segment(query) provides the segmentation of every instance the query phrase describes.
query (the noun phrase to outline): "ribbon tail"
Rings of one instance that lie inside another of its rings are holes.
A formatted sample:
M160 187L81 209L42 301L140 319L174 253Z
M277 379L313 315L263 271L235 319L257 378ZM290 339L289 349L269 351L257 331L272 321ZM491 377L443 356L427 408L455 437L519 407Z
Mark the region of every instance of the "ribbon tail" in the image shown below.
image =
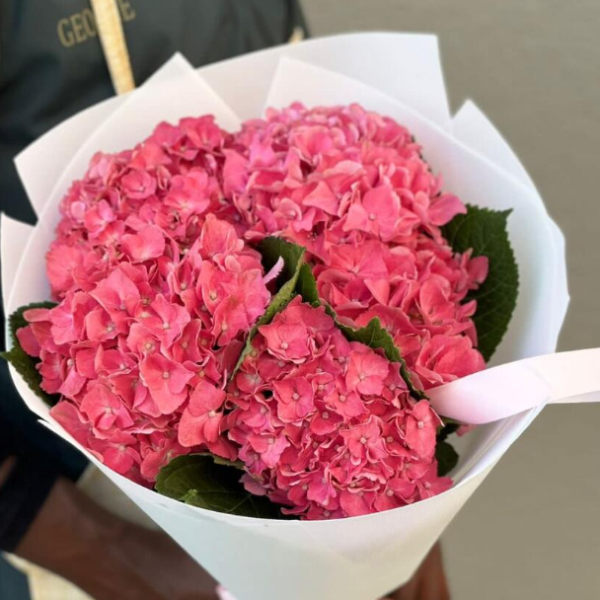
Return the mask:
M600 348L595 348L547 355L524 359L485 370L428 391L432 405L440 415L474 425L493 422L550 403L600 402Z

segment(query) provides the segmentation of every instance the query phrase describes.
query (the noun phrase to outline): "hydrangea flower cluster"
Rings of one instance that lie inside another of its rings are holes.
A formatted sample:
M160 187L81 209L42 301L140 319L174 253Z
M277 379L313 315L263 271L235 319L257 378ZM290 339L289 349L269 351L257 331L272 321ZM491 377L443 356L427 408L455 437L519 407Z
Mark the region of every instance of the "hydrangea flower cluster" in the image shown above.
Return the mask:
M259 254L239 238L227 215L217 174L224 134L207 118L184 119L178 126L160 125L150 139L133 150L113 155L96 155L84 180L75 183L61 205L63 217L47 259L48 278L59 305L52 309L36 309L24 313L30 325L17 333L22 346L31 356L39 357L43 390L62 397L51 413L77 440L115 470L135 480L152 484L160 468L174 457L201 448L225 457L236 458L234 446L206 425L207 436L190 435L180 424L191 421L205 381L222 388L236 363L249 330L264 312L271 296L266 284L276 273L265 275ZM218 418L211 417L214 430L218 429Z
M61 396L51 414L72 436L114 470L144 485L153 485L161 468L177 456L204 451L246 464L245 487L286 506L289 513L310 519L359 515L407 504L448 489L451 480L438 477L435 451L439 419L427 402L412 399L396 365L365 345L348 342L326 311L294 301L268 325L263 325L234 380L228 384L251 329L267 308L281 264L266 274L253 245L266 236L279 236L306 247L321 299L331 305L345 324L361 327L377 316L393 337L421 389L426 389L484 368L472 319L477 305L465 299L487 276L487 258L453 253L440 228L466 208L457 197L442 192L442 181L432 173L409 131L392 120L356 106L308 109L297 103L282 111L270 111L265 120L249 120L236 135L221 130L210 116L183 119L176 125L160 124L149 138L130 151L95 155L84 178L74 183L61 203L61 220L47 258L47 273L57 307L26 311L28 326L17 331L22 348L39 360L43 391Z
M392 120L357 106L307 109L299 103L281 111L270 110L265 120L248 121L225 154L224 187L248 227L247 238L251 240L274 234L307 247L315 269L320 296L334 308L343 322L361 327L377 316L391 333L419 384L425 389L482 369L485 361L476 349L476 333L472 318L477 307L474 301L464 303L467 293L485 280L488 264L486 257L471 258L470 253L455 255L444 239L440 227L467 209L455 195L442 193L442 180L434 175L408 130Z
M154 259L160 277L164 278L198 239L206 214L212 214L233 225L237 216L231 204L224 199L220 179L225 147L231 137L214 123L213 117L183 118L178 125L161 123L149 138L133 149L113 154L96 153L84 178L73 183L60 206L62 217L57 229L57 236L47 256L47 271L52 290L61 299L67 291L79 289L89 291L124 260L138 265Z
M239 456L250 473L243 478L248 490L256 494L266 494L275 502L291 507L285 511L311 520L362 515L397 507L440 493L451 486L451 479L439 477L435 454L436 434L441 422L427 400L416 401L411 398L397 366L364 344L347 341L325 310L305 304L297 297L268 325L260 327L251 352L244 361L227 398L233 409L227 418L230 439L240 446Z

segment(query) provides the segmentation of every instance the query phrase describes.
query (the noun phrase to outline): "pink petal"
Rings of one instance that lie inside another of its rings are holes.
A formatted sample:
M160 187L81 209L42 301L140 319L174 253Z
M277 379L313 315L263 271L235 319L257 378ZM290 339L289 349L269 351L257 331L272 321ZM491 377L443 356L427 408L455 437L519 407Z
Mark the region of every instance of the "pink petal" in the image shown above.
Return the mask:
M160 228L155 226L149 226L135 234L128 234L123 236L122 241L123 250L129 255L134 262L142 262L162 256L165 250L165 240L164 235Z
M432 202L428 212L431 223L437 226L442 226L448 223L458 214L466 214L467 210L463 202L457 197L451 194L445 194Z

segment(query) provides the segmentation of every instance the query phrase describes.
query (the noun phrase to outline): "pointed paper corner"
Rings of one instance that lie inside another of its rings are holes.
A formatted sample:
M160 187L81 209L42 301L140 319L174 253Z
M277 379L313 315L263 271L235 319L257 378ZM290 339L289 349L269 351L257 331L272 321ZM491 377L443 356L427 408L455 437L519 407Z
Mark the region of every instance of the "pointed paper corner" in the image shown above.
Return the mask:
M32 226L12 218L4 213L0 213L0 252L2 268L2 284L3 304L5 308L8 307L8 302L15 282L19 264L30 235L33 230Z
M473 100L467 99L453 117L452 123L454 136L472 150L489 160L511 177L515 179L534 193L539 204L543 206L543 202L539 196L535 185L524 166L508 142L496 127L492 121Z

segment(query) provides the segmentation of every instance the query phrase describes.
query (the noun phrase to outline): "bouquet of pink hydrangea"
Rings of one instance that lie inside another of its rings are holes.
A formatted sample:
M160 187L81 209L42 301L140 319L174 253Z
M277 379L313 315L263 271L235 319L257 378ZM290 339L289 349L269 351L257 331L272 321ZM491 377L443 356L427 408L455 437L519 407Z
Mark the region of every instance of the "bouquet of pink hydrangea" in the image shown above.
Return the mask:
M42 380L31 382L52 407L50 415L106 466L139 483L170 494L179 470L198 462L215 473L235 468L247 492L275 503L283 515L314 519L356 516L406 505L449 489L453 456L440 455L437 443L448 453L447 435L456 425L444 422L428 402L425 390L485 368L473 318L477 313L477 291L497 285L488 274L488 262L514 271L507 293L516 299L517 271L507 240L501 257L453 249L444 226L469 217L479 226L497 215L469 210L456 196L443 190L442 174L432 172L411 132L392 119L356 106L311 109L297 104L244 124L239 132L225 133L210 116L183 119L176 125L161 122L150 137L129 151L95 155L84 178L73 183L60 205L62 218L46 258L48 278L56 304L18 310L26 325L15 330L19 344L7 358L26 352ZM177 495L191 503L218 510L210 492L178 487ZM250 498L222 509L241 514L277 511ZM501 225L495 233L507 238Z
M42 214L23 254L7 304L13 341L7 354L17 387L28 404L53 429L73 443L187 550L242 600L329 598L371 600L408 579L437 537L507 448L534 417L535 410L474 429L473 423L487 422L473 412L438 409L436 392L450 382L470 380L497 353L503 361L553 351L567 301L560 234L529 187L517 180L516 160L480 112L456 120L453 138L435 99L440 83L430 39L372 35L366 57L361 35L279 49L209 68L205 76L246 120L237 120L206 82L178 57L129 98L82 113L41 140L18 160L27 188ZM335 69L342 47L350 65L376 59L383 48L402 50L392 71L368 82L423 108L426 118L373 88L336 73L284 58L273 78L273 68L285 53ZM251 83L270 107L261 119L252 98L239 95L239 83L262 69L266 76ZM3 227L3 244L17 243L16 226ZM34 168L47 157L48 183L41 183ZM274 573L255 585L256 570L268 562ZM391 73L405 73L405 89L391 89ZM506 158L500 169L485 154ZM491 148L467 148L485 139ZM532 249L536 244L549 249L543 256ZM67 139L79 142L69 155ZM56 150L65 139L64 157Z

